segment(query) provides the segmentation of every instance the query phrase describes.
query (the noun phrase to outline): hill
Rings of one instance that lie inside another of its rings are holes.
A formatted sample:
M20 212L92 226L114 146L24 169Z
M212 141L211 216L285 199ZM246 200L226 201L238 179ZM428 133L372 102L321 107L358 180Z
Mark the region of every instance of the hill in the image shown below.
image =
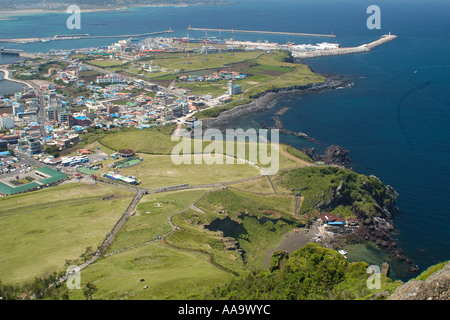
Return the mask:
M267 259L287 235L298 230L306 231L324 210L345 217L364 217L360 222L379 221L380 214L395 203L395 195L378 178L361 175L342 168L315 164L299 151L286 146L280 146L280 173L272 177L264 176L251 165L203 165L178 166L171 162L169 154L173 144L170 138L173 127L138 130L115 130L99 133L91 132L84 135L80 146L112 154L115 150L132 147L143 160L131 168L120 168L121 174L137 176L146 192L133 212L118 231L110 247L100 258L83 270L82 286L92 283L99 289L94 299L195 299L208 297L233 298L247 298L252 296L244 290L237 295L225 292L208 293L217 285L230 289L243 277L254 277L263 289L261 293L278 281L309 279L309 288L294 287L285 292L275 290L255 298L333 299L342 297L359 298L369 294L364 287L366 264L351 264L338 253L315 244L308 245L299 253L291 253L292 262L280 269L286 256L277 252L270 269L264 270ZM13 233L3 238L28 243L31 239L36 257L43 252L52 252L55 257L64 258L43 270L27 269L27 280L37 276L32 284L20 283L17 288L13 283L24 277L9 278L6 273L2 279L14 293L8 296L16 299L24 290L33 292L28 298L49 298L44 287L58 278L49 272L62 270L66 258L75 258L81 251L68 255L65 246L57 253L51 245L59 243L64 236L57 232L62 219L78 217L84 228L82 234L92 233L89 217L102 213L107 204L113 207L114 201L123 200L107 212L116 212L103 231L96 232L99 238L91 246L95 248L119 218L130 199L117 183L110 182L111 189L101 185L75 184L49 189L51 199L57 201L56 195L69 188L77 189L81 204L63 201L54 204L62 209L53 214L46 225L41 221L45 214L27 215L18 211L16 215L1 217L5 223L23 225L23 218L36 228L21 229L21 239L15 239ZM35 208L35 201L47 201L42 192L19 195L25 212ZM84 299L82 290L60 291L54 290L52 298ZM12 254L3 258L12 260L11 269L17 264L14 259L30 259L14 251L14 245L4 242L4 249ZM154 188L176 185L182 182L189 186L179 190L158 191ZM107 194L100 193L102 201L94 201L88 206L86 198L101 190ZM118 160L112 158L102 162L105 169L99 169L99 176ZM5 198L2 203L14 205L14 198ZM315 292L308 291L315 281L318 285ZM300 269L305 276L289 274ZM50 241L39 241L49 235L53 236ZM72 237L72 244L76 244L77 237ZM78 236L77 230L67 230ZM112 194L123 195L109 199ZM263 270L255 273L249 270Z
M257 272L251 272L239 279L235 279L231 283L213 290L211 294L211 299L252 300L327 300L360 299L371 294L371 290L367 286L367 281L369 277L367 273L368 264L364 262L350 263L340 254L334 250L325 248L317 244L311 243L289 255L282 252L274 253L270 269ZM381 288L392 291L398 283L394 283L388 278L381 275Z

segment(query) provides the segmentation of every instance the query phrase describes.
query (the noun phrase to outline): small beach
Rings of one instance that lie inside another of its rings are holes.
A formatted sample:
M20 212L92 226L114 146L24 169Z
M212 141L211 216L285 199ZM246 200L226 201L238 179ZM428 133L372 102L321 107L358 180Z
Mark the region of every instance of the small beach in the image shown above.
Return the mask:
M320 232L317 224L313 224L310 229L294 229L291 233L287 234L281 243L275 248L269 251L265 264L266 269L270 267L270 261L272 256L275 251L285 251L289 253L289 254L297 250L303 248L307 244L316 240L314 240Z

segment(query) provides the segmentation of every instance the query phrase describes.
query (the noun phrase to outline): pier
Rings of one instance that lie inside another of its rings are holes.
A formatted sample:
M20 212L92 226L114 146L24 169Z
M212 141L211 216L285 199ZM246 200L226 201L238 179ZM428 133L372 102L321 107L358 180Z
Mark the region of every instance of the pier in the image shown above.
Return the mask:
M8 49L0 48L0 55L14 55L18 56L23 52L22 50L18 50Z
M243 33L264 34L278 35L299 36L321 37L335 38L337 36L333 34L330 35L324 34L300 33L285 32L265 31L256 31L248 30L224 29L202 28L193 28L189 26L188 31L209 31L218 32L239 33Z
M394 35L388 34L389 35L384 35L379 39L368 44L364 44L360 46L356 47L339 48L335 49L324 50L306 51L292 51L293 58L312 58L325 56L329 56L351 54L356 53L369 52L378 46L391 41L398 37Z
M173 33L173 30L169 29L170 30L147 33L140 34L118 35L109 35L99 36L87 34L78 34L56 35L54 37L46 38L27 38L5 39L0 39L0 43L22 43L45 42L57 40L69 40L90 39L113 38L134 38L151 36L169 33Z

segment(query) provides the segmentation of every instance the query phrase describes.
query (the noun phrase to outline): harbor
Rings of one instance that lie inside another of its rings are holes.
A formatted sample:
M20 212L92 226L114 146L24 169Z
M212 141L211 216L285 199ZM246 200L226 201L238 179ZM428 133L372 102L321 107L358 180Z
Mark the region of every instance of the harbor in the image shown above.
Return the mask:
M216 32L237 33L244 33L261 34L278 35L299 36L323 37L329 37L334 38L337 36L332 33L331 35L324 34L302 33L285 32L271 31L259 31L251 30L225 29L203 28L193 28L189 25L188 31L209 31Z
M24 52L22 50L18 50L8 49L0 48L0 55L11 55L18 56L22 53Z
M364 44L357 47L348 47L342 48L338 47L329 49L317 50L302 50L300 51L292 50L292 54L294 58L311 58L327 56L343 55L357 53L369 52L375 48L381 45L392 41L397 38L397 35L388 34L381 37L381 38L368 44Z
M157 35L165 34L175 32L170 29L169 30L153 32L149 33L138 34L118 35L99 35L81 34L77 34L55 35L54 37L46 38L20 38L4 39L0 39L0 43L16 43L23 44L27 43L46 42L57 40L68 40L91 39L114 38L130 38L149 37Z

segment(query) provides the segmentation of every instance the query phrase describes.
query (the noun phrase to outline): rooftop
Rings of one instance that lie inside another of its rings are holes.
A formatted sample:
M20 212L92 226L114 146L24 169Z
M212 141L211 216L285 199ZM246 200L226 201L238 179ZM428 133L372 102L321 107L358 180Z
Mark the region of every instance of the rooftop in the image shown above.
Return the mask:
M5 195L9 195L21 193L33 190L39 187L44 186L48 184L52 184L63 180L69 177L65 174L47 167L44 167L39 169L35 170L36 174L45 177L41 180L37 181L15 187L9 185L5 183L0 181L0 194Z

